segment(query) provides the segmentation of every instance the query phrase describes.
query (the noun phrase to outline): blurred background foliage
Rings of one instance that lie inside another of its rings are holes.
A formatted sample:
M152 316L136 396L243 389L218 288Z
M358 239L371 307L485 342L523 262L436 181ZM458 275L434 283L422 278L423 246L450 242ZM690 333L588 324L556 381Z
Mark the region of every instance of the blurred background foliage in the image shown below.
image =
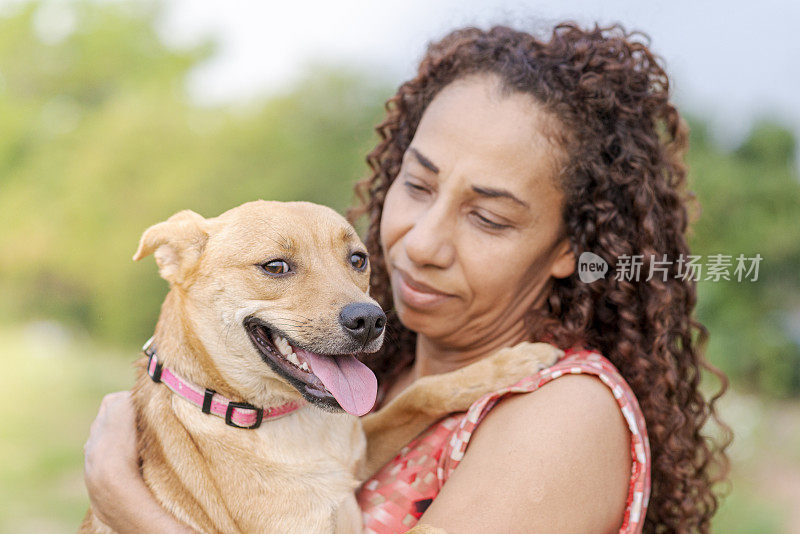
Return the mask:
M394 91L392 83L345 65L308 63L306 76L287 92L233 106L200 107L186 95L186 74L215 53L212 41L185 50L165 46L154 29L160 5L152 3L69 3L69 12L53 11L52 3L26 2L7 7L0 17L0 317L0 433L0 531L75 531L87 503L81 479L82 444L102 393L131 385L133 374L129 364L153 328L166 288L151 259L137 265L130 260L143 229L186 207L210 217L253 198L318 201L342 211L352 202L352 183L366 174L365 156L377 140L373 127L381 120L383 103ZM776 532L792 521L792 512L780 505L782 499L800 498L797 482L777 496L763 494L760 476L770 468L779 476L800 473L800 430L798 426L800 387L800 184L797 167L797 143L790 130L774 119L758 121L738 148L727 151L716 144L702 117L691 116L690 189L695 191L703 211L690 236L693 254L762 255L757 281L700 282L697 316L711 332L707 356L731 376L735 388L724 407L737 433L734 488L717 521L724 532ZM25 414L38 407L44 415L41 423L31 426ZM769 467L763 466L762 452L771 450Z

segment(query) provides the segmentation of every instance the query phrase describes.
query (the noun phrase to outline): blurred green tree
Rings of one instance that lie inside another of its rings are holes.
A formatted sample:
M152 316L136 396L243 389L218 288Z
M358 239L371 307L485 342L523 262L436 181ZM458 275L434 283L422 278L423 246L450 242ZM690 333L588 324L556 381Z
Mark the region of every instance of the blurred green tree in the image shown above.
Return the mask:
M708 357L744 386L781 396L800 395L800 325L790 319L800 313L800 183L795 163L796 140L788 129L773 121L763 120L754 124L748 136L737 149L728 153L711 143L706 127L699 119L691 118L690 187L696 192L702 208L702 214L694 226L690 241L693 254L702 254L705 261L710 254L752 257L761 254L757 281L699 281L697 316L710 330Z
M0 271L0 314L13 321L47 316L88 330L95 336L131 345L149 337L166 289L152 265L134 265L130 259L143 229L186 207L209 217L253 198L317 201L341 210L351 201L352 183L364 173L364 162L387 89L367 75L348 68L308 63L305 76L288 92L235 107L203 108L192 103L185 92L186 75L214 52L211 42L186 50L173 50L160 41L153 27L159 13L158 3L61 3L57 16L71 18L75 27L57 40L47 36L48 20L63 32L48 2L25 3L0 21L0 112L4 126L0 138Z

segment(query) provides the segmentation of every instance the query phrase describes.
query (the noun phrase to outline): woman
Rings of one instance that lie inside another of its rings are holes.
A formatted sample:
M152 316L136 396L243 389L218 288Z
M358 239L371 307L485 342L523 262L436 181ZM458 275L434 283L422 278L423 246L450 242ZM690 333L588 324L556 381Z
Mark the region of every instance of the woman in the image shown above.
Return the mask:
M387 118L377 129L383 139L367 158L373 174L356 186L364 205L351 210L351 217L369 215L367 240L373 275L372 293L390 313L390 340L371 364L382 386L379 402L385 404L417 378L460 368L504 347L526 340L546 341L569 351L549 370L477 401L466 414L454 414L425 431L358 491L367 526L378 532L403 531L418 521L454 532L520 532L707 531L718 502L711 486L727 474L724 448L699 433L709 416L718 421L713 404L726 387L726 378L701 358L708 331L691 317L696 299L695 282L679 275L677 258L688 254L684 156L688 129L668 99L668 78L649 50L617 26L584 30L572 23L558 25L546 42L507 27L459 29L430 45L417 73L387 102ZM122 532L157 526L159 531L180 531L183 527L156 503L137 473L131 408L125 394L107 395L87 443L86 480L95 513ZM607 262L609 273L593 282L582 282L575 266L581 253L591 252ZM721 392L707 402L699 390L701 368L711 371L722 383ZM624 256L643 255L639 280L614 275ZM674 263L647 277L653 258Z

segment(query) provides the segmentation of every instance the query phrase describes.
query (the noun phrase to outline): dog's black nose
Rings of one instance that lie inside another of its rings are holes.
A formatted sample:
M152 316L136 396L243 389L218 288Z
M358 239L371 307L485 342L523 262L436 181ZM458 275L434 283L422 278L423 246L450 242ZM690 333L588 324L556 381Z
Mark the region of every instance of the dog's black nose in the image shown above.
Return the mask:
M339 322L350 335L362 344L366 344L380 336L386 323L386 317L381 308L373 304L365 303L352 303L344 307L340 313L339 318Z

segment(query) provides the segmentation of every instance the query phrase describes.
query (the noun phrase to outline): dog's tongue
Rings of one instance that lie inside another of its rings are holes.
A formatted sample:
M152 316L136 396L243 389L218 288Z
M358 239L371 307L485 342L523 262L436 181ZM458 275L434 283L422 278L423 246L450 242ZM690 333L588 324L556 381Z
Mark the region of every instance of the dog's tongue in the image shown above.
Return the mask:
M377 395L377 379L371 370L353 355L320 355L294 347L297 356L305 358L313 372L333 395L344 410L354 415L360 416L369 412L375 403Z

